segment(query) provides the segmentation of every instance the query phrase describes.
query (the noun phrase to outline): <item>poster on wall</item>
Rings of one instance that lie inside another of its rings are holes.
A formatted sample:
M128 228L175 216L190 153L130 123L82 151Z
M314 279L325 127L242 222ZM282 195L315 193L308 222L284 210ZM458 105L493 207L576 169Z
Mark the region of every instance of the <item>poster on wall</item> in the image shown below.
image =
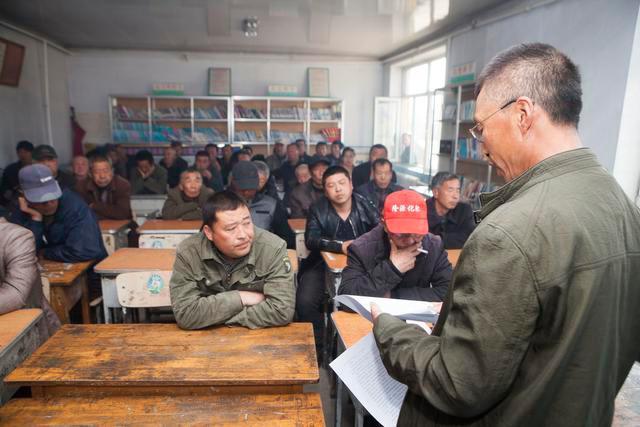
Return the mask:
M308 85L309 97L330 97L329 84L329 68L308 68Z
M208 85L208 95L213 96L231 96L231 68L209 68Z
M5 39L0 38L0 84L12 86L18 86L24 57L25 50L24 46L18 44Z

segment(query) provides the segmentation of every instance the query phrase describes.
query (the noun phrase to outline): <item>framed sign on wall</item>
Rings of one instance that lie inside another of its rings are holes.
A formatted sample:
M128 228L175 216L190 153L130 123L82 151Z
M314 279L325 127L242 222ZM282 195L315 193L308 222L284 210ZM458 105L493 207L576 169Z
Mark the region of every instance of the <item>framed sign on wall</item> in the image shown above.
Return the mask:
M329 84L329 68L308 68L308 85L309 97L330 97Z
M0 84L12 86L18 86L26 47L2 38L0 38Z
M231 68L209 68L208 85L208 95L213 96L231 96Z

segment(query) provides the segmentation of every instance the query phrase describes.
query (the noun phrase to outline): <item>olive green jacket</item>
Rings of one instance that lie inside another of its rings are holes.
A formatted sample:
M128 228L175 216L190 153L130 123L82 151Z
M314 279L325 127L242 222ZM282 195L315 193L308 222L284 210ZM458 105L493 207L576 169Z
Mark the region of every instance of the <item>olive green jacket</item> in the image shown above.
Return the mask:
M453 274L451 295L432 336L387 314L381 315L376 321L374 332L384 364L392 376L410 387L397 424L421 426L446 425L490 426L602 426L611 424L615 398L640 350L640 213L614 180L600 165L590 149L580 148L553 156L541 162L495 192L481 196L480 223L465 245Z
M202 232L196 234L183 241L177 249L176 258L170 284L170 289L172 308L178 325L185 329L197 329L220 324L239 325L254 329L263 327L283 325L290 323L293 317L295 304L295 288L291 264L288 257L286 245L282 239L266 231L254 227L254 239L249 254L242 258L228 274L218 252ZM249 291L262 292L266 297L265 301L253 306L244 307L238 291Z

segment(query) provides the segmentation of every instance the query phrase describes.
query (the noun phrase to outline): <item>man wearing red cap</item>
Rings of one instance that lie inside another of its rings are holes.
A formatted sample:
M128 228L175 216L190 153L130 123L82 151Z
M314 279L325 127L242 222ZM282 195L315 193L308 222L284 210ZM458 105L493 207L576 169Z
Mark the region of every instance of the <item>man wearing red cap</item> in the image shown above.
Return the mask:
M382 222L372 230L355 240L348 248L348 264L343 273L339 294L345 294L431 301L442 301L447 293L452 273L452 268L440 237L428 233L427 208L424 198L413 190L402 190L388 195L385 201Z

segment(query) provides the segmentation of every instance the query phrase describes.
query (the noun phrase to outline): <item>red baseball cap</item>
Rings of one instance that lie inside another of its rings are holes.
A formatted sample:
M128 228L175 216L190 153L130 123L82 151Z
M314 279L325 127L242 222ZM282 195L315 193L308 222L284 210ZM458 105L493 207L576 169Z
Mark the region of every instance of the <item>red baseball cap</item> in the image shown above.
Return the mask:
M403 190L389 194L385 200L383 218L388 230L392 233L397 234L419 234L423 235L428 233L427 208L425 198L417 192L410 190Z

